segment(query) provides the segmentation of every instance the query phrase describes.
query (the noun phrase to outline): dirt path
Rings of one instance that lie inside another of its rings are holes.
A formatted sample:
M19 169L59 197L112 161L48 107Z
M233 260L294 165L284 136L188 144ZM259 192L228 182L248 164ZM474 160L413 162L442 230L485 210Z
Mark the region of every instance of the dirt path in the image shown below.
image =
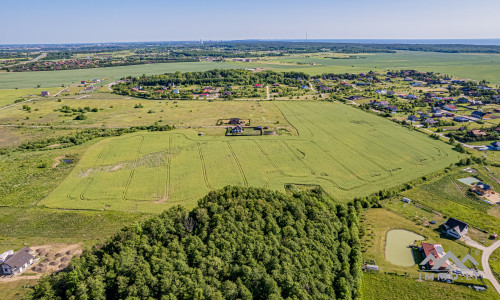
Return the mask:
M316 91L311 83L309 81L309 86L311 90L311 91L316 92Z
M55 160L54 165L53 163L52 168L56 168L61 162L61 159L65 158L65 156L58 156L60 157L56 157Z
M269 86L266 86L266 99L269 100L270 98Z
M481 259L481 264L483 268L484 277L490 281L493 286L496 290L499 295L500 293L500 285L491 270L489 263L489 258L496 249L500 247L500 240L496 241L490 247L485 247L472 240L469 238L464 238L463 241L468 245L475 248L483 251Z

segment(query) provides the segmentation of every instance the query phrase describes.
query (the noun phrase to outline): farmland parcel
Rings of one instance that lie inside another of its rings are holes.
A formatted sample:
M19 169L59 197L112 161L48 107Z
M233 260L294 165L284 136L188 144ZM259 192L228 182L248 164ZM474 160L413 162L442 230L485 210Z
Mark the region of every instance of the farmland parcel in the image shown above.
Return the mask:
M451 151L449 146L418 133L399 126L389 121L342 104L321 102L308 103L292 102L284 102L275 104L296 129L300 136L265 136L251 137L197 136L196 131L186 130L156 133L139 133L104 140L89 148L74 170L40 205L56 208L134 211L141 212L156 212L177 204L193 207L198 199L211 190L230 185L265 187L283 191L288 184L321 186L324 192L337 201L346 201L404 183L448 166L459 158L458 153Z

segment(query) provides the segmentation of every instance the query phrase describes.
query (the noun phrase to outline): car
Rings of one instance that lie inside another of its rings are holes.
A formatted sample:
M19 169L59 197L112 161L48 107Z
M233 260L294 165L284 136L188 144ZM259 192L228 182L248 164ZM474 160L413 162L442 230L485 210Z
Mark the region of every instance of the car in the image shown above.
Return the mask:
M458 270L454 270L453 273L458 274L462 274L462 271Z

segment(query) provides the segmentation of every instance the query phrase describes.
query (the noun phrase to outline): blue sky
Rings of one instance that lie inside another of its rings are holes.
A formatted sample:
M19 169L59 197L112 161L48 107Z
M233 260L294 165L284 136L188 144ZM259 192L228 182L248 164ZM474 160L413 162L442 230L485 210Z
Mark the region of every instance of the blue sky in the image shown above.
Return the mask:
M177 1L129 0L77 1L71 0L2 0L0 6L0 44L19 43L123 42L134 41L224 40L241 39L302 39L307 32L310 39L433 39L500 38L500 0L424 0L416 1L394 0L379 1L371 0L318 0L314 1L278 0L233 1L225 0L200 1L184 0Z

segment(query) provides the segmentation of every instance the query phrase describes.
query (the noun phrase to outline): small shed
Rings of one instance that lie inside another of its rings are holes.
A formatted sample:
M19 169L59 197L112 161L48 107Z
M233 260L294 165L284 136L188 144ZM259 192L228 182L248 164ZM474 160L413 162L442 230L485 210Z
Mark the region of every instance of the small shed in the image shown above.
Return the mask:
M403 197L402 201L405 203L411 203L411 199L404 197Z

